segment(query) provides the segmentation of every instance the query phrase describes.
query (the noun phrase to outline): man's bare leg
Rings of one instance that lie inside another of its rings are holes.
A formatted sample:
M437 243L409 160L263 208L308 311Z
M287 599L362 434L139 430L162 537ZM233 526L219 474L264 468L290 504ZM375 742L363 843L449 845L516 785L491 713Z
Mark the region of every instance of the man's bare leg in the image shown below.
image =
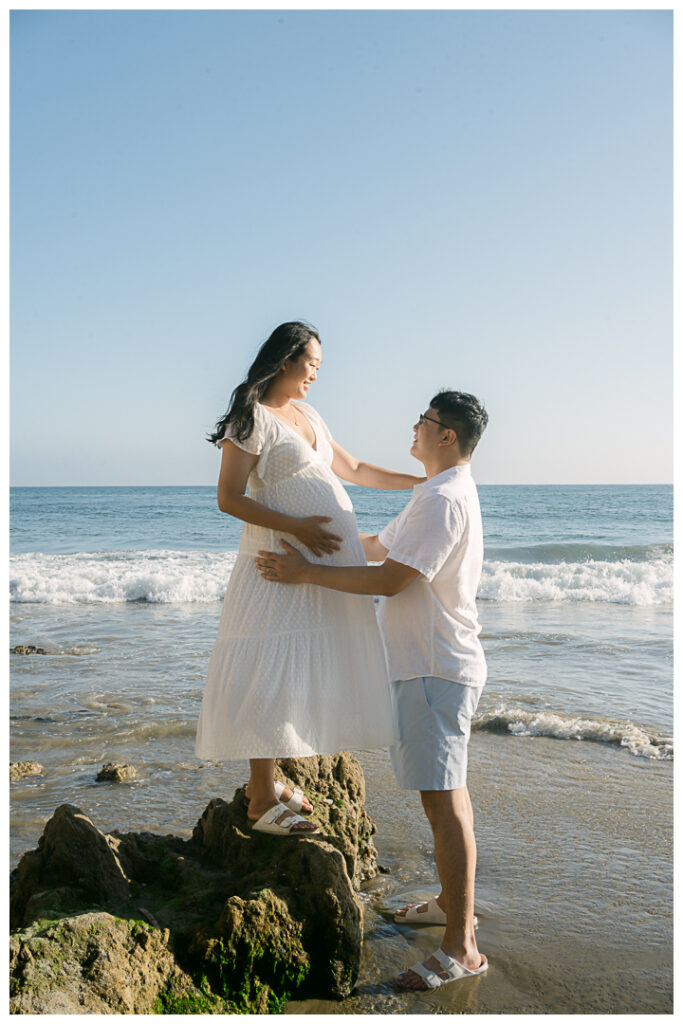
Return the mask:
M415 907L417 913L426 913L428 908L428 903L424 902L419 904L409 904L396 910L395 917L404 917L410 908ZM468 790L464 786L464 793L470 826L473 832L474 825L473 809ZM438 896L436 897L436 901L440 908L446 913L447 908L443 890L443 882L442 888ZM438 860L437 862L437 872L438 870Z
M443 951L460 962L464 967L473 970L481 966L483 959L477 948L473 925L474 911L474 886L476 867L476 846L473 827L473 814L467 788L457 790L437 791L425 791L421 793L422 802L433 832L436 864L442 886L442 897L447 917L447 923L441 946ZM427 987L425 981L411 970L399 975L400 983L406 987L422 989ZM437 961L430 957L425 962L426 967L446 977Z

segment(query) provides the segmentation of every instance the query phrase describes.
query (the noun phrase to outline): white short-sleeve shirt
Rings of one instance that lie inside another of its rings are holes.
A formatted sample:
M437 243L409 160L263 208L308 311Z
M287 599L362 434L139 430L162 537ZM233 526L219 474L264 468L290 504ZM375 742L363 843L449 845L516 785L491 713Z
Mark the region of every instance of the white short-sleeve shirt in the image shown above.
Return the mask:
M486 681L486 662L478 635L481 629L477 618L476 597L483 561L483 532L478 496L469 465L461 465L446 470L414 488L412 498L402 512L379 533L379 541L388 551L388 558L417 569L422 574L397 595L380 598L379 619L391 681L427 676L434 676L480 687Z

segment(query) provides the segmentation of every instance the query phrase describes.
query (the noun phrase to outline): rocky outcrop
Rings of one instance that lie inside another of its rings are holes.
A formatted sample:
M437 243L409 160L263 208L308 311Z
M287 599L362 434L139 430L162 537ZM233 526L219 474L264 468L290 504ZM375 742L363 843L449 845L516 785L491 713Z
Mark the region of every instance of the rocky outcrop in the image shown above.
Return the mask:
M24 855L17 868L10 892L10 927L27 923L42 915L46 902L56 907L89 906L116 908L126 903L129 895L129 879L122 866L117 853L117 841L99 831L88 817L77 808L69 805L63 805L57 809L45 828L37 849Z
M35 761L26 761L22 762L16 762L10 763L10 781L16 781L28 776L42 774L44 769L42 765Z
M125 782L132 781L136 776L136 770L134 766L120 763L108 763L103 765L96 777L96 782Z
M189 976L178 967L169 945L169 932L156 930L143 922L119 919L107 913L94 912L63 919L58 922L37 922L19 934L10 937L10 1000L12 1012L36 1014L132 1014L153 1012L171 992L179 1000L195 1000L202 995Z
M335 836L339 843L338 847L345 857L349 875L357 887L364 880L374 877L378 872L376 851L372 838L377 829L365 810L365 781L361 765L350 753L343 752L338 755L303 759L280 759L276 773L282 780L302 788L315 805L315 817L324 833Z
M19 1013L92 1012L143 1013L154 1012L209 1013L266 1012L280 1008L287 998L313 996L342 998L350 993L359 969L362 935L362 911L356 888L375 873L374 828L363 807L364 783L361 767L348 753L335 756L280 762L281 777L304 788L312 802L323 836L284 838L254 833L248 824L243 790L237 790L232 802L212 799L188 840L149 833L102 833L78 808L63 804L48 823L36 849L24 855L14 875L11 888L12 964L12 1010ZM130 982L109 985L107 971Z
M362 917L343 851L344 841L341 837L284 839L265 835L245 834L243 814L239 799L230 804L217 800L211 802L194 830L193 844L216 865L229 864L240 881L240 892L225 904L219 923L207 932L200 929L192 947L205 959L211 960L216 941L238 964L265 935L270 945L269 959L282 960L282 949L289 950L300 970L318 977L325 976L329 994L340 998L349 994L358 971L362 938ZM223 981L220 967L215 980Z

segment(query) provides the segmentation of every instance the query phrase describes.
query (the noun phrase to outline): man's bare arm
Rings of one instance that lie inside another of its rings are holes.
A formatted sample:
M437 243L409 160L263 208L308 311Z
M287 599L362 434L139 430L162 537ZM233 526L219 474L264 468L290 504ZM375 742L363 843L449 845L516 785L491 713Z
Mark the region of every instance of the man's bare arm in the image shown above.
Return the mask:
M287 553L281 554L261 550L254 561L262 577L270 582L289 583L308 583L347 593L389 596L393 596L403 590L420 574L418 570L387 558L380 566L328 566L311 564L294 547L282 539L280 543Z

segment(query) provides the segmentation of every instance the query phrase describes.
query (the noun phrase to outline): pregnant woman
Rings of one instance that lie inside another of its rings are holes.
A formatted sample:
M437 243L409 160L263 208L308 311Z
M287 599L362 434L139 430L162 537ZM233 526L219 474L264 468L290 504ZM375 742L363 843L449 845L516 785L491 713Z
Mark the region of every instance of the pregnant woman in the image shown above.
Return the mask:
M321 417L307 404L301 404L321 367L322 348L316 330L302 323L294 322L279 325L258 352L245 381L234 390L227 413L210 439L223 450L218 487L218 508L244 522L238 556L227 587L216 643L212 652L197 731L196 752L199 758L221 760L250 759L248 816L255 830L284 836L318 831L317 826L295 811L311 812L312 807L300 791L293 793L274 782L274 759L336 753L345 748L380 748L392 742L391 707L384 655L372 598L303 585L295 588L262 580L253 561L259 549L277 550L281 537L330 565L366 564L352 504L338 478L377 489L408 489L423 479L359 462L336 444Z

